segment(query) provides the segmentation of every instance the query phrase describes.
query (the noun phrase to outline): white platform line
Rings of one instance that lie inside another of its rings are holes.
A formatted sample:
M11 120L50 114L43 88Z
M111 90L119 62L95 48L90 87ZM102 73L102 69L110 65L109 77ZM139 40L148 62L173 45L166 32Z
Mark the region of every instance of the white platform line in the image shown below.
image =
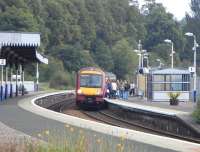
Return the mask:
M97 132L114 136L119 137L126 136L126 138L135 141L151 145L162 148L179 151L186 152L197 152L198 149L200 149L200 145L198 144L179 140L166 137L159 136L132 130L113 126L88 120L83 119L52 111L41 107L35 104L35 100L36 100L42 97L48 96L49 94L48 94L33 99L27 103L27 99L19 102L19 106L24 109L28 111L32 112L43 117L51 119L64 123L79 127L86 129L92 130ZM65 92L70 94L70 91ZM53 95L53 93L52 93L49 95Z

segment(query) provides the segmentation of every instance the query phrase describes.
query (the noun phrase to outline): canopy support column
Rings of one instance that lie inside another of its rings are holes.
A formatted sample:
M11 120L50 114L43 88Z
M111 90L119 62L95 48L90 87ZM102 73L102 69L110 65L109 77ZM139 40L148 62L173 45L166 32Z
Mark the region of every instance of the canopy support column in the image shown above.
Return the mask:
M13 96L13 90L12 79L13 73L12 64L10 67L10 98L14 97Z
M22 63L22 95L23 97L25 93L24 82L24 65Z
M37 61L36 68L36 91L39 91L39 65Z
M5 99L7 99L8 89L8 83L7 85L8 77L8 73L7 69L8 70L6 65L5 70Z
M4 72L3 68L3 64L1 67L1 101L3 101L3 70Z
M18 73L19 69L18 71L18 65L16 65L16 90L15 95L17 98L18 94Z

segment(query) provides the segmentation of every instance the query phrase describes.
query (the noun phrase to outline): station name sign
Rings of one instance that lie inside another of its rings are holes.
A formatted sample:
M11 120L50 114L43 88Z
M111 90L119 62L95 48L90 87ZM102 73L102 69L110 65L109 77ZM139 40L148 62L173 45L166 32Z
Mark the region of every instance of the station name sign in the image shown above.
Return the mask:
M6 64L6 59L0 59L0 66L5 66Z

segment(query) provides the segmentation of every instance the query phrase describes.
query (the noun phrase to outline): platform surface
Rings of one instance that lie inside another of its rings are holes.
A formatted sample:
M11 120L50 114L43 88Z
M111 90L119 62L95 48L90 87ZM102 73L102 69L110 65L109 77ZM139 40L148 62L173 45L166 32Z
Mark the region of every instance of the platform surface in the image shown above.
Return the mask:
M129 144L134 145L134 149L137 149L137 152L147 152L145 151L152 152L173 152L175 151L196 152L200 151L200 145L198 144L182 141L165 137L158 136L140 132L121 128L108 125L78 118L54 112L46 109L40 108L36 106L32 103L33 100L37 94L34 95L30 95L25 97L16 98L0 104L0 121L5 125L11 128L21 132L27 135L37 137L38 133L48 129L50 132L57 131L57 136L61 138L63 135L63 131L66 131L65 124L67 123L74 126L78 127L76 130L79 128L85 128L86 132L88 132L88 135L97 134L102 134L103 133L106 139L116 140L110 137L114 135L118 138L125 134Z

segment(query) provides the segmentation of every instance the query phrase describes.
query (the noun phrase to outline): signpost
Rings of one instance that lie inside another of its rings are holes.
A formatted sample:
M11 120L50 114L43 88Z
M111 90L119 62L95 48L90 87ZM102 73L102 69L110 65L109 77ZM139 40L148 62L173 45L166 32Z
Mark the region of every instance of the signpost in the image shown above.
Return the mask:
M1 95L1 101L3 101L3 66L7 65L6 64L6 59L0 59L1 73L1 93L0 91Z

